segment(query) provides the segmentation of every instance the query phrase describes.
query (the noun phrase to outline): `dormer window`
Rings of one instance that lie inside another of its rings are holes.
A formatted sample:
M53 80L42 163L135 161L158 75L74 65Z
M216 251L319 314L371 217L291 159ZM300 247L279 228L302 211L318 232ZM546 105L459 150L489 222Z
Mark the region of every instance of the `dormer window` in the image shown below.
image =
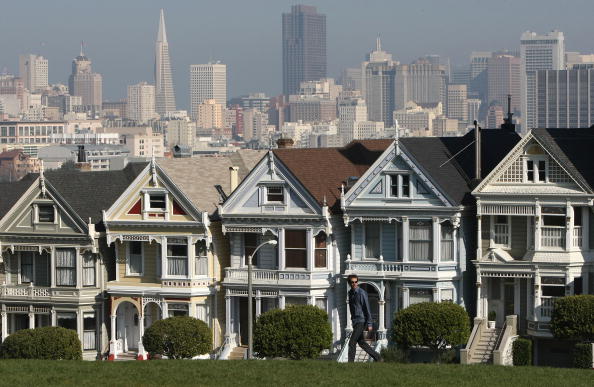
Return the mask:
M266 199L267 203L284 203L284 190L282 186L270 186L266 188Z
M528 182L539 183L543 182L543 183L547 181L546 171L547 171L546 165L546 161L543 159L531 159L526 159L526 181Z
M150 193L149 196L149 202L150 208L151 210L158 209L166 210L166 194L164 193Z
M410 198L410 176L407 174L394 174L389 176L390 190L390 196L398 198Z
M54 223L55 219L54 208L54 206L50 204L40 204L36 207L38 207L38 222L41 223Z

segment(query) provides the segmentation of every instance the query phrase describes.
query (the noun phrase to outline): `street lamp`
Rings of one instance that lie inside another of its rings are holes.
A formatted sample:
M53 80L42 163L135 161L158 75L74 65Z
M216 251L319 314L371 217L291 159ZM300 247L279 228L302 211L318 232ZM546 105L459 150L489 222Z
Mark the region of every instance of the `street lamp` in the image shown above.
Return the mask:
M257 246L253 252L248 257L248 359L253 359L253 308L252 304L253 300L252 285L252 259L253 257L261 247L268 244L273 246L277 245L278 241L273 239L264 242Z

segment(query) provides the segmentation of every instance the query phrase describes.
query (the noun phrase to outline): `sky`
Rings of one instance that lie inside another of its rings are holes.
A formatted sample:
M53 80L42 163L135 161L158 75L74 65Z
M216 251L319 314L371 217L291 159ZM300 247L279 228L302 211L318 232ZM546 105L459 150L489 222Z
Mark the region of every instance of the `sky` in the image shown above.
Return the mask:
M290 6L300 3L317 6L319 12L327 15L327 38L328 76L337 77L345 67L358 67L366 54L374 47L377 34L381 36L383 49L393 54L395 60L406 63L426 54L438 54L455 65L465 65L471 52L505 49L518 50L521 32L528 30L544 33L556 28L564 32L567 51L594 52L594 0L459 0L312 0L305 2L282 0L54 0L3 1L0 17L0 72L18 73L18 55L28 53L41 54L49 60L49 83L67 83L72 59L79 53L81 40L85 42L85 53L93 62L93 69L103 75L104 100L116 101L126 97L127 85L144 81L153 82L154 43L157 34L159 9L164 9L178 108L187 109L188 101L189 65L219 60L227 65L229 98L259 91L275 96L282 91L282 76L281 13L290 11Z

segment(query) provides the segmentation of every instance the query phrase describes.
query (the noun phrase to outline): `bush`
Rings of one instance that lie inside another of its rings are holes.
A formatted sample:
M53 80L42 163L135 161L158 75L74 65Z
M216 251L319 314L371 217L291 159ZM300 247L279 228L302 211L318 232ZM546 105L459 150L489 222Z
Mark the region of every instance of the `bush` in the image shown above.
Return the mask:
M211 333L207 324L200 320L186 316L178 316L157 321L146 330L142 340L145 349L152 357L156 355L166 356L171 359L186 359L210 352L212 345Z
M512 351L513 363L514 366L525 366L532 365L532 341L528 339L522 338L517 338L513 343Z
M389 346L381 350L381 357L385 362L398 363L404 364L409 362L407 352L394 346Z
M573 366L577 368L581 368L590 369L592 366L592 360L593 356L592 349L592 343L577 343L574 348L573 355Z
M396 313L394 320L392 337L394 342L406 349L415 346L426 346L436 350L443 349L449 346L453 346L465 344L470 334L470 327L469 318L464 308L451 302L444 302L438 303L426 302L413 305Z
M275 309L260 315L254 326L254 351L260 357L265 357L269 358L282 357L296 360L307 359L313 359L319 357L321 351L330 347L332 343L332 332L327 313L321 309L310 305L294 305L282 310Z
M7 337L0 347L0 358L7 359L35 359L58 360L82 360L82 354L81 344L76 331L60 327L42 327L34 329L27 329L18 331Z
M551 331L556 338L583 341L594 341L594 295L580 295L576 296L569 296L560 298L556 300L551 320Z

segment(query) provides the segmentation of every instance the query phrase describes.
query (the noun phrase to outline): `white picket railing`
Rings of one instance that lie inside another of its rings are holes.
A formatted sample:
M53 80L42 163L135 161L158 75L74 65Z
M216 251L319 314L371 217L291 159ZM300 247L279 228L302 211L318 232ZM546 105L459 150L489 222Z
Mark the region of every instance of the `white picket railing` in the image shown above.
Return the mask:
M565 228L558 226L544 226L541 230L541 245L544 247L561 248L565 248Z
M573 247L577 247L581 248L582 247L583 239L583 230L581 226L574 226L573 231L573 242L572 240Z
M540 312L541 317L550 318L552 315L554 309L554 305L555 299L558 297L546 296L542 296L541 299L541 310L540 308L541 314Z

